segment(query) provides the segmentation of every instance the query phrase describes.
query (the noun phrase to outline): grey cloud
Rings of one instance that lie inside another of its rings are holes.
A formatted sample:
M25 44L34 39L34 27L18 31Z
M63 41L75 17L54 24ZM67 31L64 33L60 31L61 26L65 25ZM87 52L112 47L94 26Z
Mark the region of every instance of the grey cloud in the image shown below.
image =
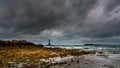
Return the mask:
M119 32L120 26L119 21L120 14L120 10L119 5L120 7L120 1L116 0L0 0L0 30L3 32L0 32L0 37L8 37L6 36L15 37L20 37L25 35L36 36L41 36L40 39L46 30L51 31L51 30L59 32L60 30L62 33L63 34L59 37L66 39L83 38L107 38L111 37L118 36L120 35L120 30ZM48 37L48 34L46 34L46 37Z
M43 30L46 29L52 28L55 27L56 23L57 25L56 21L59 20L63 19L65 16L64 12L61 13L61 12L57 14L55 14L53 8L51 4L49 6L48 4L50 3L45 2L45 3L44 2L43 0L38 0L32 1L34 0L28 0L24 1L24 0L19 1L15 0L10 0L12 1L7 1L5 2L6 6L7 7L0 7L6 9L3 11L4 15L5 16L2 16L0 24L1 24L0 26L3 28L7 29L12 28L14 32L22 32L27 34L28 33L35 34L33 33L38 33ZM7 11L5 14L4 11ZM44 3L43 5L42 3L43 3Z
M106 8L107 11L110 12L108 11L113 11L116 6L120 6L120 1L118 0L108 0L107 6L108 5Z
M2 28L9 29L13 29L13 32L22 32L28 34L26 33L33 34L31 33L35 34L34 33L36 34L46 29L50 29L55 27L59 27L62 24L67 23L68 26L69 22L66 21L66 17L67 19L68 15L71 15L68 13L80 15L84 15L85 13L83 12L86 12L89 8L89 7L94 0L86 1L78 1L80 0L74 1L70 0L71 6L72 4L71 8L66 8L65 3L66 5L66 1L64 0L34 0L35 1L31 0L19 0L21 1L14 0L8 1L10 0L5 0L3 1L1 0L2 3L1 8L4 9L1 13L2 14L3 14L0 19L1 19L0 25ZM62 21L65 23L58 23L58 21ZM2 6L3 4L5 7ZM73 11L75 12L72 12Z

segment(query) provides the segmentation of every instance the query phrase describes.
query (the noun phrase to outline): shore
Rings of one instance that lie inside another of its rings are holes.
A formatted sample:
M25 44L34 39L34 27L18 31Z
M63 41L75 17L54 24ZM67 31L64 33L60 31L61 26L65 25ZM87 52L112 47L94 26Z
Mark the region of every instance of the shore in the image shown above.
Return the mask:
M111 55L108 57L102 57L104 56L100 57L102 56L88 55L74 57L70 60L72 61L66 61L68 62L63 64L62 62L62 64L60 63L52 66L52 65L48 68L120 68L120 63L116 63L118 64L114 63L116 59L115 58L114 56L116 56L120 58L120 53L119 55L117 54L115 55Z
M42 67L47 68L47 67L52 68L120 68L120 53L115 52L114 50L112 53L110 49L104 49L98 50L97 48L96 53L97 54L89 54L78 56L68 56L64 57L60 58L62 57L51 58L46 61L47 60L43 60L47 62L47 65ZM85 49L83 50L90 51L91 50L92 52L93 49Z
M119 52L115 52L116 50L115 51L110 49L82 49L84 48L79 49L75 49L71 48L73 49L57 48L46 47L32 46L18 46L10 47L12 46L9 46L5 47L0 47L0 68L120 68L120 54Z
M81 49L73 49L57 48L50 48L35 46L31 46L27 45L29 46L10 46L0 47L0 68L7 68L11 67L22 68L29 68L29 67L33 68L37 68L41 66L42 67L47 67L45 66L52 63L47 62L43 62L49 60L50 58L56 60L53 58L59 57L59 60L61 60L62 63L62 60L60 58L64 58L68 56L71 56L69 57L74 56L72 57L76 56L80 56L90 54L95 54L95 51L94 50L90 51L86 51ZM40 60L45 60L43 61Z

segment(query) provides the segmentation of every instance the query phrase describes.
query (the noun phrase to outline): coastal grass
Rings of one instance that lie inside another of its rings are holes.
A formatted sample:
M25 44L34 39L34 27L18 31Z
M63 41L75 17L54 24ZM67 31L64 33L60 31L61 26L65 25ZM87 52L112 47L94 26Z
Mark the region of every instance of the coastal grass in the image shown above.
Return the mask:
M31 46L27 45L29 46L10 46L0 47L0 66L4 66L5 65L9 63L7 62L14 62L18 63L23 62L28 60L32 63L30 64L34 64L38 62L39 62L40 59L45 59L52 58L60 56L60 57L64 57L69 55L74 56L78 56L88 54L92 54L96 52L92 51L86 51L78 49L71 49L57 48L48 48L37 46Z

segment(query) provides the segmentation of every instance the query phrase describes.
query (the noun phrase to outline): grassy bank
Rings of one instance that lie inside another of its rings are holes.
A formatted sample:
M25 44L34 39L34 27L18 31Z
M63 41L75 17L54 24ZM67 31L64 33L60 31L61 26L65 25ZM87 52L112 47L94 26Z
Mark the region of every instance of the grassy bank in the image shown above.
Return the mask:
M36 46L8 46L4 47L0 47L0 66L3 66L8 64L8 62L14 62L18 63L23 62L28 60L32 63L30 64L34 64L38 62L39 62L39 60L44 58L45 59L56 57L60 56L63 57L68 55L77 56L81 55L94 53L94 51L85 51L77 49L68 49L54 48L47 48Z

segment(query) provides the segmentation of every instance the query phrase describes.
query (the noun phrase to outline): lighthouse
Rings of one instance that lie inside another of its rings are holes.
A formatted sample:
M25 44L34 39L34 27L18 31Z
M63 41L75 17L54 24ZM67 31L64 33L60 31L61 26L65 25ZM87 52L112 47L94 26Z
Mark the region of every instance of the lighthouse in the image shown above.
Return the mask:
M48 39L48 46L52 45L51 44L51 39Z

